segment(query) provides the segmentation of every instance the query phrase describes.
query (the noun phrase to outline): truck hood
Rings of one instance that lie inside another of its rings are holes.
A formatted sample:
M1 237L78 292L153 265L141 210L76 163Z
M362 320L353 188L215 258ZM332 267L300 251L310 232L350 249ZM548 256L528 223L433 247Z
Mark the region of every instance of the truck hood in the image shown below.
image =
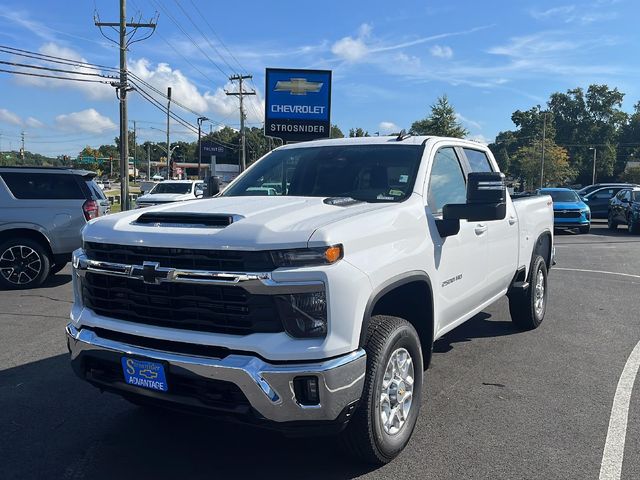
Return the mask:
M325 203L323 198L279 196L248 196L244 197L223 197L170 204L125 212L98 218L88 223L83 232L83 240L102 243L156 246L182 248L260 250L274 248L305 248L315 230L341 220L375 210L380 210L394 207L393 203L352 203L338 206ZM166 212L233 216L233 222L228 226L217 228L188 225L174 225L140 224L135 221L146 212Z
M168 193L164 194L146 194L138 197L137 201L140 202L158 203L163 202L170 202L186 200L194 198L193 194L171 194Z

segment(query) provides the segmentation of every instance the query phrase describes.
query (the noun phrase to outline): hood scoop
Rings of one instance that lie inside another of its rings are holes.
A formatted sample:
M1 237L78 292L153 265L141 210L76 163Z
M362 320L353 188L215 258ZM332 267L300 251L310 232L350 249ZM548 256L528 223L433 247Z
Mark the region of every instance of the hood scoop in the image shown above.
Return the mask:
M198 228L224 228L234 222L234 216L226 214L192 213L168 212L148 212L141 215L131 224L136 225L155 227Z
M335 206L346 207L358 204L363 203L362 201L354 199L350 197L330 197L323 200L324 204Z

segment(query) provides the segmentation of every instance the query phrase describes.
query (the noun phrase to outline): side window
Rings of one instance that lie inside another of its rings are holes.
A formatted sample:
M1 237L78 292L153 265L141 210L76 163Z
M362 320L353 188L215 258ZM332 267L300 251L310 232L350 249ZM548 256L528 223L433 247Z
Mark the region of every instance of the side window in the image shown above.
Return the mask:
M468 161L472 172L491 172L492 170L489 160L485 152L477 150L467 148L463 148Z
M608 199L612 198L614 194L614 190L610 189L605 189L600 191L599 191L593 196L597 199Z
M10 189L13 196L19 199L84 199L85 197L78 183L75 179L73 175L52 173L47 174L43 173L34 173L8 172L2 174L2 178Z
M431 211L434 215L438 215L442 213L443 206L447 204L460 203L466 203L466 184L465 177L458 158L453 148L447 147L437 151L433 163L429 180L428 191L428 205Z
M629 190L628 189L625 193L624 198L629 201L631 200L631 191Z

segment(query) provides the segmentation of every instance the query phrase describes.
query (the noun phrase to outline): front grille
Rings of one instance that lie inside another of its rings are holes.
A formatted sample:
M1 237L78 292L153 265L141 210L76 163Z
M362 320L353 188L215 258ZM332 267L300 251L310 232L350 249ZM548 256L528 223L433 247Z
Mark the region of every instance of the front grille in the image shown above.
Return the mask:
M261 251L252 252L213 250L203 250L179 248L171 248L106 244L86 242L85 249L87 256L93 260L134 265L142 265L144 261L154 261L159 263L161 267L184 269L191 269L233 272L265 272L274 270L275 266L269 252Z
M178 373L170 366L165 366L168 388L168 395L164 394L171 400L174 396L191 398L196 399L206 406L220 410L238 413L247 413L249 408L249 401L237 385L221 380L196 378ZM125 385L122 367L117 357L111 360L91 356L87 356L84 361L84 372L87 380L107 386Z
M164 282L159 284L148 284L138 279L87 272L82 282L82 294L84 305L100 315L133 322L165 327L199 331L245 335L253 333L269 333L282 332L283 328L272 296L250 294L241 287Z
M554 216L557 218L580 218L582 213L578 210L567 210L563 211L557 210L558 211L554 211Z

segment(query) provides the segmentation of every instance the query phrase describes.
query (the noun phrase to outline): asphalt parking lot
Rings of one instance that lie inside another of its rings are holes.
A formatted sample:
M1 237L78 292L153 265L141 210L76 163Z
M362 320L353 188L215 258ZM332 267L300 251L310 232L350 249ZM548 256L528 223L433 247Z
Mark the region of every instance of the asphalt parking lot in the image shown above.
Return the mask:
M599 479L616 389L621 373L640 336L640 238L622 230L612 234L599 222L587 236L560 232L556 237L557 266L550 275L550 302L544 324L534 332L518 332L511 326L506 300L502 300L435 343L433 364L426 374L421 417L408 448L393 463L375 470L356 464L336 448L332 438L287 439L273 433L175 413L149 413L113 395L103 394L75 377L68 364L64 333L71 301L70 266L37 290L0 293L0 478L110 479L115 478L333 478L542 479ZM631 396L621 479L640 479L640 391L638 386ZM621 440L618 430L612 440Z

